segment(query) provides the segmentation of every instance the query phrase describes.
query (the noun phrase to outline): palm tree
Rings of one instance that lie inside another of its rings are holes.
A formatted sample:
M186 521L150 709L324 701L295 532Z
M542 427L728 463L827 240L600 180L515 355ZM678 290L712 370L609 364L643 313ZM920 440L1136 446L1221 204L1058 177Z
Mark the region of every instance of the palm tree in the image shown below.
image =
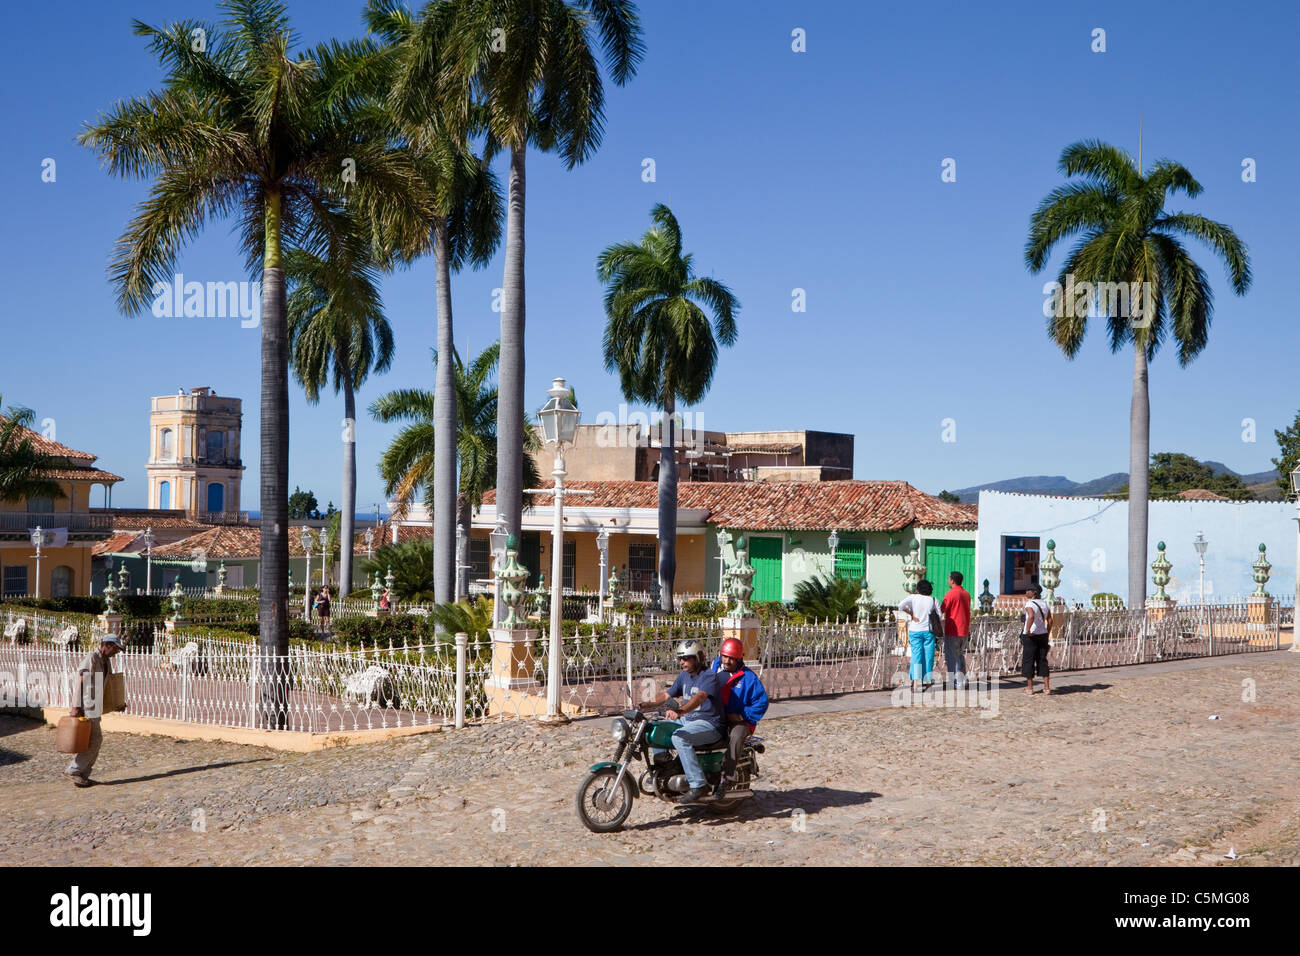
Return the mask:
M524 228L527 147L531 144L545 151L556 149L569 169L588 159L598 147L603 133L604 93L591 33L595 30L611 77L620 87L633 76L644 50L637 11L629 0L431 0L410 39L414 51L394 88L398 99L426 96L441 104L451 125L466 131L476 122L475 103L482 107L490 147L510 150L501 331L501 391L498 432L504 451L497 460L497 504L512 534L519 535L523 502L525 343Z
M432 601L433 595L430 585L432 577L432 548L429 539L415 539L382 546L376 550L372 558L363 559L361 563L363 573L368 579L378 572L382 582L390 569L394 576L393 597L401 601L424 602Z
M383 313L377 273L362 244L355 255L338 249L328 259L306 249L291 249L286 258L286 276L292 289L286 301L291 370L312 404L319 402L321 388L332 383L336 395L341 389L344 395L342 506L338 543L353 542L355 532L356 488L355 432L356 420L355 394L372 370L382 373L390 367L394 352L393 332ZM352 588L352 547L340 547L339 599L346 598Z
M1048 333L1069 359L1075 357L1081 347L1089 311L1106 318L1111 352L1132 345L1134 357L1130 431L1129 542L1128 553L1129 607L1142 607L1145 601L1148 518L1150 407L1148 389L1148 364L1171 332L1177 342L1179 365L1187 366L1207 344L1213 308L1212 292L1206 275L1178 238L1186 235L1203 241L1224 260L1234 293L1243 295L1252 280L1246 247L1228 226L1191 213L1165 211L1166 194L1198 195L1202 188L1184 166L1162 158L1145 171L1127 152L1096 140L1070 144L1061 154L1059 169L1065 176L1081 178L1054 189L1032 214L1024 258L1032 274L1042 271L1054 246L1064 238L1079 236L1062 265L1054 299L1058 307L1049 318Z
M16 502L35 497L56 499L67 496L57 481L41 476L59 467L61 463L58 458L41 451L33 440L34 411L27 408L10 406L6 414L0 417L0 502Z
M659 574L666 610L672 612L675 569L677 490L674 412L678 403L697 404L709 390L717 364L718 342L731 347L737 336L735 318L741 305L731 290L713 278L695 276L692 255L683 253L680 226L667 206L657 203L650 214L656 225L645 233L640 243L620 243L607 247L597 259L598 276L607 287L604 299L607 321L603 345L606 371L618 372L623 395L630 401L643 401L663 411L664 425L658 483ZM713 315L712 325L706 310Z
M318 237L341 243L344 228L338 206L343 200L361 218L396 230L399 222L425 219L424 190L410 162L389 147L385 121L362 106L377 94L373 44L330 42L294 58L288 53L293 36L285 6L277 0L224 0L225 29L192 20L158 28L136 21L134 33L146 37L165 74L163 90L119 102L80 136L80 141L98 152L113 175L154 178L150 194L126 229L109 269L122 312L136 314L171 280L179 250L212 218L236 217L249 271L261 270L261 407L260 638L268 663L287 652L288 355L282 249ZM283 700L267 698L271 721L283 727Z
M457 397L458 424L457 437L458 491L454 519L469 531L473 510L481 507L483 495L492 488L498 469L498 388L491 379L499 358L499 342L482 351L467 370L456 351L452 352L453 380ZM384 493L395 500L394 514L399 518L422 489L427 510L438 507L432 493L438 458L435 396L424 389L403 389L384 394L371 405L370 414L382 422L408 421L381 458L380 471L386 485ZM522 428L525 454L521 455L523 487L539 487L541 479L533 457L542 447L533 427ZM443 365L434 353L435 365Z
M444 120L442 104L424 94L428 91L403 88L404 97L391 92L385 104L432 197L434 212L417 252L431 251L434 257L437 326L436 349L441 354L452 354L454 338L450 274L468 262L476 268L488 264L500 241L502 213L499 182L486 163L471 151L464 131L454 132ZM457 399L452 363L442 363L436 369L434 421L437 450L433 476L434 590L439 602L450 601L454 592L456 499ZM419 51L410 41L418 23L398 0L371 0L364 13L368 28L384 40L390 80L410 69L409 62ZM439 52L424 48L429 55Z

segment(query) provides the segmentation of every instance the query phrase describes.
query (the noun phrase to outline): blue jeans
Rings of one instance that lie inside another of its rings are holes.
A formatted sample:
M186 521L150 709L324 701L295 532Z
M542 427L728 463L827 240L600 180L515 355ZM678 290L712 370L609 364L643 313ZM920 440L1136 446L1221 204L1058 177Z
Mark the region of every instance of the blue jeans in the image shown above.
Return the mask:
M966 664L963 650L966 637L950 637L944 636L944 651L945 667L949 677L954 680L958 687L964 686L966 682Z
M910 680L920 680L927 682L932 680L936 646L936 641L933 633L927 630L918 632L909 632L909 641L911 648Z
M706 779L693 748L696 745L706 745L716 742L722 738L722 734L715 725L706 720L697 719L684 721L681 728L674 732L671 738L681 761L684 773L691 788L700 790L706 786Z

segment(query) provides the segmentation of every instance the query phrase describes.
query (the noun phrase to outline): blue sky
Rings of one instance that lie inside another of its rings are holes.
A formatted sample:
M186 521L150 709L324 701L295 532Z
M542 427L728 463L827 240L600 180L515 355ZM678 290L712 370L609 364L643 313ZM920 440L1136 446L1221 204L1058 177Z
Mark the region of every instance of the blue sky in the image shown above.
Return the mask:
M623 401L599 356L604 317L593 262L604 245L641 236L656 201L674 209L698 268L729 284L741 301L738 344L722 353L712 391L696 408L706 429L810 428L856 434L855 477L905 479L930 492L1026 474L1063 474L1080 481L1127 468L1131 353L1111 355L1098 328L1069 363L1044 334L1042 283L1056 275L1030 276L1022 261L1028 218L1037 202L1061 180L1055 163L1067 143L1096 137L1136 152L1141 114L1145 163L1167 156L1189 167L1205 191L1170 205L1229 223L1248 245L1255 279L1245 298L1232 295L1219 260L1192 243L1217 292L1210 347L1187 369L1162 350L1151 367L1152 451L1182 451L1250 473L1271 467L1273 433L1296 415L1294 313L1285 296L1300 246L1285 224L1300 219L1300 195L1288 166L1300 152L1300 129L1294 121L1296 12L1289 4L1133 3L865 4L666 0L640 3L648 55L629 86L608 89L605 139L594 159L570 172L553 156L529 154L527 228L527 402L540 407L551 378L563 374L577 389L587 422ZM0 342L0 394L55 421L59 441L100 455L100 465L127 478L114 492L114 504L144 505L149 397L200 384L245 399L244 507L257 508L259 335L235 319L122 317L104 274L109 254L147 184L110 179L73 138L102 108L159 86L159 72L129 20L217 19L215 3L176 1L15 6L0 44L0 91L7 142L0 159L5 304ZM365 384L358 406L395 387L432 387L433 262L385 278L384 298L399 352L392 371ZM339 397L310 406L292 389L290 483L340 501ZM492 290L501 285L502 258L452 280L458 347L473 354L498 337ZM247 279L228 223L216 223L182 255L180 271L199 282ZM360 1L290 4L303 43L361 34ZM376 462L395 430L362 418L358 426L358 508L381 498ZM1257 161L1257 182L1242 182L1243 158ZM956 182L940 181L943 159L956 160ZM1093 29L1105 29L1106 52L1092 53ZM794 29L806 30L806 53L791 50ZM806 312L792 312L793 289L805 289ZM41 181L44 158L56 160L56 181ZM642 181L643 159L654 159L656 182ZM941 441L945 418L954 420L956 442ZM1243 419L1254 420L1256 442L1243 441Z

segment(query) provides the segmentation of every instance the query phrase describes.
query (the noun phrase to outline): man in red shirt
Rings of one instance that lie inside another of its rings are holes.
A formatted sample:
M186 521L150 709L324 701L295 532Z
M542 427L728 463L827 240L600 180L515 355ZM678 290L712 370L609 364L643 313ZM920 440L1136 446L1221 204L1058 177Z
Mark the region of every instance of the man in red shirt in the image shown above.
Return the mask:
M967 682L964 652L970 635L971 596L963 587L963 574L954 570L949 577L949 588L943 600L941 609L944 620L944 659L949 678L954 679L956 687L963 688Z

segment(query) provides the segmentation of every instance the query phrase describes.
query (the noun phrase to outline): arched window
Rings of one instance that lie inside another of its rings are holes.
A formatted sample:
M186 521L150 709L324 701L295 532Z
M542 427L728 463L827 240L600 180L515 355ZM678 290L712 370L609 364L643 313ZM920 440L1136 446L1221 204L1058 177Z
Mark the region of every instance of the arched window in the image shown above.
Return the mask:
M160 440L160 456L161 460L173 460L174 456L173 433L171 429L164 428L161 433Z
M55 598L66 597L73 595L74 573L71 567L61 564L53 569L51 577L51 596Z
M166 481L162 481L159 486L159 508L164 509L171 509L170 498L170 482Z
M224 488L222 484L218 483L210 483L207 487L207 512L218 513L224 510Z

